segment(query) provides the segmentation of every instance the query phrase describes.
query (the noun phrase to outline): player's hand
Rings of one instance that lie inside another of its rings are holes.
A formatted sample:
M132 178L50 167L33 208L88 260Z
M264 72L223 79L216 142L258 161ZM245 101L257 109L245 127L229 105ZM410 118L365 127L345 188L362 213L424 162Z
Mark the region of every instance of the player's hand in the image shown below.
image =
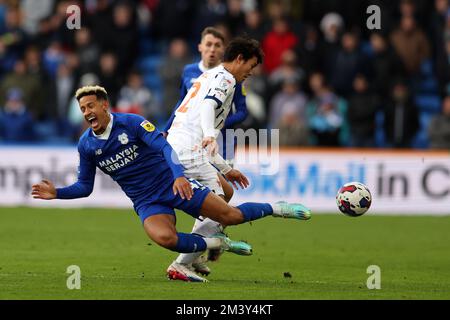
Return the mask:
M208 154L210 156L214 156L218 153L219 147L214 137L205 137L202 141L202 148L207 148Z
M191 199L193 195L193 191L190 182L184 177L178 177L175 181L173 186L173 190L174 194L175 195L179 194L182 199L185 199L189 200Z
M32 193L31 193L34 199L41 199L48 200L55 199L56 197L56 190L52 182L49 181L44 179L40 183L32 185Z
M237 191L238 189L237 183L243 189L247 188L249 186L249 182L246 176L239 171L240 170L233 169L232 170L228 172L225 176L232 184Z

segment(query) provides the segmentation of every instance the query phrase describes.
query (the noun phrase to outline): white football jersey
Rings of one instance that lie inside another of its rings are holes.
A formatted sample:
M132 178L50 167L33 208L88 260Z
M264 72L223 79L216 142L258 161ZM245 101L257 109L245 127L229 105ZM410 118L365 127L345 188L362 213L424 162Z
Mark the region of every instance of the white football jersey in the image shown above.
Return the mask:
M231 108L235 89L236 81L232 74L227 71L222 65L216 67L205 72L196 80L175 112L175 116L172 125L168 131L168 141L177 153L180 160L192 160L201 157L206 157L206 151L201 146L204 135L201 125L201 109L206 99L213 99L217 104L215 110L214 129L217 136L224 125L227 116Z

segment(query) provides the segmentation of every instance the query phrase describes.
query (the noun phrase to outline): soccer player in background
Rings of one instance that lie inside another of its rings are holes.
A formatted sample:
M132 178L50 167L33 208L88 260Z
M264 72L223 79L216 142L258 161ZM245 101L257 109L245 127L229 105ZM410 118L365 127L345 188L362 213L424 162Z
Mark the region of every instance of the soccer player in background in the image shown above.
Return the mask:
M107 91L101 86L88 86L77 89L76 96L83 116L90 126L79 139L78 148L80 162L77 182L67 187L56 188L52 182L45 180L32 186L31 195L36 199L75 199L89 196L93 190L96 168L100 169L118 183L126 195L130 198L148 236L159 245L170 250L185 253L201 251L208 249L221 249L239 254L251 254L251 247L243 242L235 242L222 235L209 237L177 232L175 225L176 220L174 208L181 209L195 218L201 215L220 222L224 226L239 224L269 216L290 218L306 220L310 218L310 211L302 205L279 202L274 204L264 203L245 203L236 207L232 207L208 189L193 179L186 179L175 152L154 125L139 115L110 113Z
M225 38L221 32L217 29L212 27L206 27L201 34L201 38L198 48L201 55L201 61L187 65L184 69L181 80L180 99L175 108L163 131L166 136L174 120L176 111L186 96L188 91L203 73L218 66L222 61L225 49ZM232 106L235 110L230 109L230 113L227 116L221 131L222 143L222 148L219 149L219 153L224 157L226 161L232 168L234 155L235 139L226 139L226 129L231 128L236 124L242 122L247 117L248 113L245 100L245 91L242 83L236 83L236 86L232 102ZM184 173L189 177L195 179L223 198L226 202L230 201L233 195L233 189L223 176L228 174L228 180L234 181L233 177L242 177L243 180L247 180L241 173L236 170L229 172L224 172L213 174L203 174L200 165L194 170L192 169ZM188 268L192 268L197 272L203 275L209 275L210 269L205 262L209 260L215 261L219 258L221 251L217 250L211 250L207 258L199 254L180 254L175 263L180 263ZM209 219L204 220L201 216L200 219L196 219L192 231L193 233L197 233L212 223ZM232 141L232 145L227 145L227 141Z

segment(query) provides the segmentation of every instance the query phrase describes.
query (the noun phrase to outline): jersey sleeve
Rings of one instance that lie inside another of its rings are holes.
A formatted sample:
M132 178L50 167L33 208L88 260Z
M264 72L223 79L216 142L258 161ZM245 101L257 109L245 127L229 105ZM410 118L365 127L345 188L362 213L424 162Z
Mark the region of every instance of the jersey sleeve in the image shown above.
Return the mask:
M219 72L211 82L204 100L210 99L215 101L220 108L228 96L232 91L236 83L235 79L226 75L222 72Z
M246 103L246 93L244 85L240 83L236 85L235 95L234 93L233 101L235 105L236 111L235 113L230 113L225 121L224 128L232 128L236 124L243 122L248 116L248 111Z
M140 116L135 115L131 117L130 124L135 131L136 135L151 149L162 154L169 166L173 174L174 178L184 176L184 169L180 162L176 153L161 133L152 123Z
M92 192L94 184L96 168L95 162L89 154L85 149L82 143L83 143L81 139L78 146L79 158L78 178L77 182L70 186L56 189L57 194L56 197L58 199L72 199L81 198L89 196Z

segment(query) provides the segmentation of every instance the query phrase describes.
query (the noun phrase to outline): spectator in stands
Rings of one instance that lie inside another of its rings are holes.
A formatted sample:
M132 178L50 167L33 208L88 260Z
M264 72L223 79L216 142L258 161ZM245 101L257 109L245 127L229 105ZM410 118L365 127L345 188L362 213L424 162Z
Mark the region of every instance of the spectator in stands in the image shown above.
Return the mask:
M266 102L271 100L268 91L269 86L267 78L263 72L262 66L258 65L253 69L252 76L245 81L244 86L247 93L246 101L249 114L240 127L245 128L267 128L267 116L269 112L268 110L269 106Z
M163 108L167 118L168 118L178 101L180 93L179 92L179 85L180 87L179 79L185 65L191 62L190 53L186 41L182 39L175 39L171 41L167 55L163 57L163 60L159 68L159 72L163 85Z
M390 95L390 83L386 80L389 79L396 78L404 75L405 73L402 62L398 56L389 44L385 36L379 32L375 32L370 34L370 43L373 54L370 62L372 74L371 80L373 91L378 93L381 97L386 98Z
M304 93L301 90L300 92L299 83L296 78L292 77L293 78L285 78L282 86L282 90L275 95L272 100L270 106L270 117L269 124L270 128L277 128L281 121L284 115L286 108L289 108L289 112L293 113L292 106L295 106L296 115L299 120L303 123L305 123L305 111L307 99Z
M57 70L60 63L62 63L65 59L65 53L62 44L57 40L51 42L49 46L43 51L42 63L46 73L53 79L56 77Z
M388 146L399 148L406 148L411 146L411 141L415 135L419 128L418 111L414 103L409 89L404 79L395 79L391 88L391 95L389 100L384 107L384 128L386 139Z
M287 102L284 106L283 111L280 118L278 123L275 127L279 129L279 142L280 146L305 146L309 144L309 133L308 129L304 109L300 117L298 107L295 103L291 102Z
M257 40L261 42L266 32L263 22L263 18L261 13L259 10L255 9L247 12L246 11L245 18L245 26L243 29L243 33L247 34L249 37Z
M417 75L424 60L430 58L430 45L425 33L417 26L414 16L403 16L401 18L399 27L392 32L390 37L392 45L402 61L408 74L412 76Z
M447 16L447 12L449 9L449 0L434 0L434 9L431 14L430 25L430 40L432 44L433 54L433 59L438 60L445 56L445 37L444 35ZM437 67L435 71L440 71Z
M331 75L329 79L330 84L338 94L346 98L352 91L352 83L357 73L364 72L367 64L366 60L359 48L359 40L357 34L354 32L350 31L344 33L341 39L341 48L337 51L335 62L331 69Z
M25 49L24 60L28 74L33 75L37 77L41 83L47 83L49 79L48 75L45 71L42 65L41 52L37 46L31 45Z
M344 27L344 22L342 17L338 14L334 12L325 14L320 23L320 29L323 34L323 39L320 44L320 59L322 64L320 67L320 69L327 77L331 75L332 68L335 64L336 57L340 47L340 41L341 33Z
M68 118L69 108L70 102L76 89L76 86L78 81L73 68L67 60L59 64L55 79L50 82L49 87L50 91L49 100L46 107L51 110L50 119L53 120L55 127L58 133L59 137L68 139L72 141L77 141L79 125L73 125Z
M328 85L324 76L321 72L313 72L309 80L309 85L313 96L308 102L306 107L308 123L311 135L311 143L316 145L325 146L348 145L348 124L346 120L347 106L346 101L336 95Z
M5 26L3 31L0 35L0 68L8 71L12 69L16 59L20 58L23 52L25 43L25 34L21 27L20 9L15 8L11 6L6 9Z
M158 107L152 100L152 95L149 89L144 86L141 74L136 70L134 70L129 73L126 85L120 89L116 112L133 113L143 115L144 117L153 121L157 120L161 115L160 109Z
M164 0L159 2L155 12L153 24L154 35L159 39L168 40L170 41L177 38L185 39L190 39L192 35L193 17L195 17L196 1L188 0Z
M232 37L230 28L227 24L223 22L220 22L214 25L214 27L223 35L225 40L225 44L229 43Z
M431 121L428 128L428 133L430 140L430 147L434 149L441 149L450 150L450 95L448 95L443 99L442 106L442 113L435 116Z
M291 31L287 20L285 17L274 20L272 30L267 33L264 37L262 43L262 47L265 54L265 58L263 64L264 69L266 73L270 74L278 67L279 67L282 61L281 57L284 52L290 49L294 48L298 41L298 37Z
M98 44L101 50L106 50L108 43L108 38L104 35L111 33L112 17L112 13L113 9L112 5L112 1L108 0L98 0L93 3L89 5L87 3L87 9L86 16L87 24L92 31L94 42Z
M304 79L304 71L298 66L297 62L297 58L296 54L294 50L288 49L282 54L281 61L281 65L272 72L269 77L269 82L272 91L279 91L285 80L293 80L298 83L301 84Z
M56 6L56 11L51 18L52 23L54 31L55 40L61 43L64 49L73 48L74 46L74 38L75 34L74 30L67 27L67 21L68 15L67 11L68 7L74 5L82 8L81 0L58 0Z
M7 142L21 142L32 141L34 136L33 123L32 117L25 106L21 89L17 88L12 88L7 91L6 97L6 101L3 112L0 115L0 140L3 140Z
M138 48L138 39L135 8L134 8L133 4L127 1L119 1L114 5L112 16L113 17L111 26L107 33L102 36L106 38L105 43L105 49L114 52L117 58L117 69L123 75L127 73L133 65L137 56Z
M43 19L47 17L51 16L55 4L55 0L41 0L37 1L33 0L21 0L21 7L23 19L22 25L25 32L30 36L34 36L38 31L39 22Z
M73 69L69 66L67 62L62 62L58 67L56 78L49 83L50 89L50 99L46 105L52 109L51 115L53 119L59 122L65 122L67 118L68 112L69 103L76 89L77 80L74 74Z
M295 49L298 58L299 66L305 73L305 78L309 78L309 77L314 70L318 70L321 66L320 49L319 33L317 29L313 26L309 25L310 26L306 26L304 39L301 38L298 44Z
M224 21L230 28L231 35L234 37L240 34L244 28L245 24L245 15L242 8L242 0L226 0L227 6L227 12Z
M248 114L245 120L236 127L241 128L245 130L249 129L253 129L258 130L267 128L267 119L266 104L264 99L259 95L250 87L247 89L246 102ZM246 80L246 85L248 82Z
M98 62L100 54L100 49L98 45L92 40L91 30L86 27L83 27L75 32L75 50L80 60L80 74L91 72L95 70L95 66Z
M223 1L219 0L203 0L200 5L198 5L195 15L193 30L193 34L200 34L206 27L214 25L224 20L225 16L227 12L227 6Z
M440 90L441 94L450 94L448 90L450 83L450 10L449 8L448 21L449 26L446 35L445 33L444 46L444 50L445 50L442 54L438 56L436 63L436 67L437 73L436 73L439 83Z
M14 66L14 70L4 76L0 83L0 105L5 105L5 97L9 89L13 88L17 88L21 89L22 95L22 99L35 120L41 119L45 113L43 84L39 82L39 79L34 75L27 73L26 66L23 60L17 60Z
M102 86L107 90L110 100L111 106L115 106L117 102L117 96L120 89L122 85L123 81L121 74L117 68L118 61L117 60L117 56L112 52L105 52L101 54L100 59L99 69L96 73Z
M338 99L332 92L326 95L321 97L317 100L317 104L308 104L308 122L314 143L319 146L339 146L340 144L339 138L344 121L344 116L339 111L337 103Z
M380 104L379 97L371 91L366 77L362 74L358 74L353 81L353 87L354 93L350 96L348 106L348 118L350 130L351 145L355 147L375 147L375 117Z

